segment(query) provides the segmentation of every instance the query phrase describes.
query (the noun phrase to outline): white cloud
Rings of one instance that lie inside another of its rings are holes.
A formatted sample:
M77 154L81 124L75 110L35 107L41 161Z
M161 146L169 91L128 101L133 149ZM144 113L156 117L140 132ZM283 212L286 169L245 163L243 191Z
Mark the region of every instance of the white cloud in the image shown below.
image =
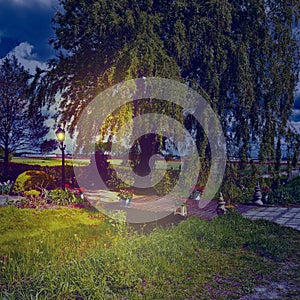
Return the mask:
M23 42L17 46L10 52L9 52L7 56L14 55L16 56L18 60L25 68L25 69L29 70L31 74L34 74L35 72L36 67L38 67L42 69L47 69L47 64L43 62L36 60L36 56L33 51L34 46L26 42Z
M291 115L291 120L295 122L300 122L300 109L293 109L292 116Z
M300 122L291 121L291 125L295 128L298 134L300 134Z

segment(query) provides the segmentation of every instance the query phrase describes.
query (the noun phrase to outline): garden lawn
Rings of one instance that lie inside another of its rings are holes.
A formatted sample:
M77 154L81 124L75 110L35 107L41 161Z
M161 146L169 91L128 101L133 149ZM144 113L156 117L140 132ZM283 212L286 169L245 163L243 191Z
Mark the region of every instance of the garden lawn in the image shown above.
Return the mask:
M10 162L17 163L31 165L38 165L43 167L48 166L61 166L61 158L37 158L17 157L13 157L12 161ZM84 166L89 165L90 160L86 159L74 159L76 160L69 159L65 159L66 166L67 165Z
M235 299L252 292L255 286L272 282L289 282L289 290L283 298L290 299L298 299L300 295L299 263L300 253L300 232L280 226L266 221L250 221L235 212L210 221L191 218L170 229L157 229L147 235L135 233L122 223L105 220L101 215L79 210L63 209L50 211L20 210L13 208L1 208L1 249L0 276L1 296L10 299L165 299Z

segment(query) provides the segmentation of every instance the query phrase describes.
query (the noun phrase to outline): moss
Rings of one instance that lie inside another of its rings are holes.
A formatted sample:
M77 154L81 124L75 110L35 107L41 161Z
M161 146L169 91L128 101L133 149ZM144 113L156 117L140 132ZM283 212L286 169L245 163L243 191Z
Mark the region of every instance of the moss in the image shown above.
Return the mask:
M17 178L15 182L13 187L12 192L16 194L24 193L26 191L34 190L38 187L48 188L50 189L54 188L54 181L52 177L50 175L43 171L35 170L29 170L20 174Z

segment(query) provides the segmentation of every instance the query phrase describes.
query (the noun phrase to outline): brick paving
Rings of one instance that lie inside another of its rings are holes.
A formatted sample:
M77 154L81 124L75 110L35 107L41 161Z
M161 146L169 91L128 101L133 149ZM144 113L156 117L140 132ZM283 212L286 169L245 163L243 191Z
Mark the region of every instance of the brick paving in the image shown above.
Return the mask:
M180 202L184 202L186 200L182 198L175 199L167 195L163 197L161 196L141 196L132 200L129 208L120 206L120 204L115 194L111 194L106 198L114 198L113 203L98 201L95 205L104 204L105 208L116 210L125 210L131 219L137 219L137 222L143 222L143 220L154 218L158 219L161 217L173 214L178 207ZM264 219L275 222L282 226L285 226L300 230L300 207L292 207L258 206L238 204L237 209L241 214L247 218L254 220L259 219ZM217 209L217 201L211 201L201 200L199 201L190 199L186 201L187 205L187 213L186 217L198 217L204 219L210 220L213 218L217 217L216 207ZM107 195L113 192L105 192Z
M200 218L209 220L215 217L217 217L216 208L217 210L217 202L215 201L211 201L199 200L201 201L193 200L187 200L187 216L190 217L198 217Z

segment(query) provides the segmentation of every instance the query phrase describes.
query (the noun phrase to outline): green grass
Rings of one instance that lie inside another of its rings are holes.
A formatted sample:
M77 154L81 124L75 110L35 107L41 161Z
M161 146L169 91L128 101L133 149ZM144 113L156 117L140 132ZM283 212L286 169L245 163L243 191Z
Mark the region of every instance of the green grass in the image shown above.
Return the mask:
M0 233L0 257L2 257L2 262L7 260L9 267L17 268L16 271L6 275L12 278L20 276L25 273L27 277L37 272L40 266L46 266L50 264L54 266L59 266L71 259L77 258L91 250L94 247L104 247L105 244L110 244L115 240L115 236L112 226L106 221L104 216L98 213L93 213L82 210L65 208L44 210L23 209L19 209L13 206L0 208L0 216L1 220ZM8 271L1 269L6 272Z
M60 166L61 164L61 159L59 158L35 158L17 157L13 157L12 162L17 163L27 164L30 165L51 166ZM123 160L121 159L109 159L108 161L112 164L118 168L128 169L126 167L122 165ZM169 161L165 164L167 165L167 169L173 169L178 170L180 165L180 162L174 161ZM87 159L76 159L75 162L75 166L86 166L91 162ZM163 162L159 160L156 164L156 168L159 169L163 167ZM66 159L65 161L67 165L73 165L74 161L71 159Z
M254 286L264 282L280 280L282 267L287 261L296 265L292 274L285 275L287 280L299 283L298 263L300 256L300 233L266 221L250 221L235 213L209 221L191 218L171 229L157 229L148 235L138 234L116 222L108 222L101 215L85 211L67 209L36 211L38 210L19 210L13 207L1 208L0 273L1 296L10 299L225 299L235 299L251 292ZM295 294L295 300L300 295L295 291L289 291L290 295Z
M17 157L13 157L12 161L11 162L23 164L32 165L49 166L61 166L61 158L35 158ZM85 166L89 164L89 160L87 159L76 159L75 161L75 165L78 166ZM66 165L73 165L73 160L71 159L66 159L65 161Z

